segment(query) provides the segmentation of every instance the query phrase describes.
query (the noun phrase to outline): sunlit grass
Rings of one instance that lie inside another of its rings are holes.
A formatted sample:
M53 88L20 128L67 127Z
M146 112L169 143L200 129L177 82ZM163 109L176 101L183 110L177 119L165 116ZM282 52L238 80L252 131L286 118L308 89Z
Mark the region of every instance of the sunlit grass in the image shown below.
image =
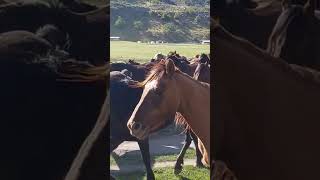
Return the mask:
M153 58L155 54L160 52L166 55L167 54L171 51L176 51L181 55L185 56L188 58L194 57L195 55L203 53L209 53L210 51L210 45L194 44L153 44L141 43L125 41L110 41L110 51L111 61L125 61L129 59L133 59L139 62L144 62L148 61L152 58Z

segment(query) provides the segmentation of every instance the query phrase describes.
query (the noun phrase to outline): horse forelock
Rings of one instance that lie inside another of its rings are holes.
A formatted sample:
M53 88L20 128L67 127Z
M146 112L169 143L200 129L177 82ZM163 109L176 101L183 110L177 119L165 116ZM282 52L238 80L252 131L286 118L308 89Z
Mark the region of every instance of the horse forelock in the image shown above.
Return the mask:
M131 87L139 88L141 87L145 87L147 83L148 83L154 80L158 80L160 78L165 74L166 68L166 60L162 59L162 60L157 63L158 64L153 65L147 76L144 81L135 83L136 84L131 85ZM180 72L180 71L176 66L176 72Z

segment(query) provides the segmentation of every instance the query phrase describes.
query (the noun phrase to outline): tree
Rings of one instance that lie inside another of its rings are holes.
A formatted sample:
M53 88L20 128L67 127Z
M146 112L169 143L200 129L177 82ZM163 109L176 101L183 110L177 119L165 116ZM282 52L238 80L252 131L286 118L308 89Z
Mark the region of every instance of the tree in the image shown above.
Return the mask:
M168 24L164 24L163 27L163 33L166 34L174 33L176 28L174 24L170 23L166 23Z
M133 24L134 28L139 31L140 29L141 31L144 27L144 26L143 22L139 21L134 21Z
M115 20L115 24L114 25L118 28L123 28L126 24L125 20L120 16L118 16L116 22Z

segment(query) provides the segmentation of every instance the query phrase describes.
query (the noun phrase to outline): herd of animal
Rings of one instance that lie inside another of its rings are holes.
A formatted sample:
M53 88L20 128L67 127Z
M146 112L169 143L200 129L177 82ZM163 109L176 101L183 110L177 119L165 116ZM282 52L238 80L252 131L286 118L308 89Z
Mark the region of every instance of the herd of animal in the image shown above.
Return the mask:
M154 58L149 62L142 64L137 63L131 60L128 62L119 62L111 63L110 82L111 111L110 124L110 152L117 148L123 141L136 141L138 142L146 169L147 179L155 179L154 174L151 167L148 137L144 138L138 138L130 133L127 123L139 102L145 88L136 86L134 85L146 79L151 72L161 64L168 61L173 62L174 66L180 69L187 76L192 77L202 82L210 83L210 60L208 55L204 54L199 55L189 61L185 57L181 56L175 52L172 52L165 56L161 54L156 54ZM196 166L203 166L202 160L202 155L198 147L198 137L189 129L187 129L185 143L177 159L174 169L177 175L182 170L183 158L193 139L196 146L196 153L197 157ZM165 127L174 122L175 117L174 116L167 119L166 123L157 128L157 130ZM155 103L151 103L148 107L152 109L151 104L156 105ZM160 111L160 106L154 108Z
M108 67L107 63L108 51L106 47L106 38L108 34L109 7L99 7L71 0L51 1L14 1L0 0L0 74L1 88L0 92L1 102L1 138L2 144L0 152L1 168L0 179L13 180L27 179L42 180L49 180L66 179L70 180L91 179L105 179L106 173L105 156L105 136L107 116L103 116L106 110L101 111L107 93ZM97 121L100 111L102 113L101 118ZM96 125L98 130L91 131Z
M214 50L212 58L215 64L213 81L215 85L212 91L214 97L211 123L213 124L211 131L213 139L211 159L212 179L244 179L248 180L287 179L313 179L318 177L317 169L320 158L319 152L320 148L317 142L320 126L318 110L320 95L320 75L319 71L320 55L318 50L320 43L320 18L318 8L319 2L315 0L292 0L228 1L220 0L213 8L213 17L211 25L211 34Z
M320 42L320 20L317 0L256 0L234 1L218 0L213 8L214 16L211 25L211 37L214 44L212 59L214 63L214 86L211 91L214 96L213 106L214 112L210 114L210 68L212 64L208 55L203 54L191 61L175 53L171 53L167 56L159 55L146 64L140 64L135 62L106 64L108 51L105 45L108 34L109 7L98 7L71 0L40 2L10 2L0 0L0 80L2 84L0 92L2 121L0 137L2 143L0 156L2 169L0 179L16 180L25 179L45 179L49 180L64 179L72 180L105 178L107 166L105 161L106 131L110 127L110 153L122 142L128 140L138 141L147 170L147 179L154 179L150 161L148 135L165 127L174 121L186 127L186 142L176 162L175 172L179 173L182 168L184 154L192 140L197 144L197 166L210 165L212 170L211 179L244 179L248 180L291 179L313 179L318 176L318 163L320 159L318 140L320 123L318 119L320 96L320 55L318 49ZM110 102L106 99L108 86L110 86ZM111 104L110 112L104 108ZM210 145L210 131L213 139Z
M193 133L194 139L198 139L198 146L202 159L202 163L211 165L211 179L244 179L248 180L265 179L311 179L317 177L317 169L320 158L319 152L320 146L316 142L319 135L318 107L320 98L319 47L320 39L318 2L314 0L289 1L291 0L231 1L220 0L213 8L213 17L211 25L211 34L214 50L212 58L215 66L212 92L214 96L213 106L214 112L208 118L210 104L204 99L210 99L210 85L197 82L188 76L188 68L178 67L184 64L183 60L177 62L170 57L151 66L150 71L145 71L149 64L144 64L145 69L138 65L127 65L138 67L128 70L132 67L116 69L123 65L116 64L111 68L120 72L114 72L115 79L127 83L127 88L136 90L136 98L132 100L133 104L129 103L131 110L127 112L123 126L128 136L133 135L138 142L142 140L146 141L149 134L162 128L174 120L187 126L188 134ZM209 138L210 130L213 138L211 145ZM149 171L147 175L149 179L153 178ZM195 99L193 93L199 95ZM141 71L141 75L134 73ZM211 123L213 128L209 129ZM196 76L191 73L191 77Z

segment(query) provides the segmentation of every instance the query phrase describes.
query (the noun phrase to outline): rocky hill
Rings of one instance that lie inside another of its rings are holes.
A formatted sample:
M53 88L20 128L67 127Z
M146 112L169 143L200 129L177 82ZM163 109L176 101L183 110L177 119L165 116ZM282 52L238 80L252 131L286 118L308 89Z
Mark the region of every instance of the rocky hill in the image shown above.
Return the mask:
M119 36L122 40L137 41L151 41L160 40L170 42L198 42L203 39L209 39L209 23L210 16L209 9L209 0L111 0L111 36Z

